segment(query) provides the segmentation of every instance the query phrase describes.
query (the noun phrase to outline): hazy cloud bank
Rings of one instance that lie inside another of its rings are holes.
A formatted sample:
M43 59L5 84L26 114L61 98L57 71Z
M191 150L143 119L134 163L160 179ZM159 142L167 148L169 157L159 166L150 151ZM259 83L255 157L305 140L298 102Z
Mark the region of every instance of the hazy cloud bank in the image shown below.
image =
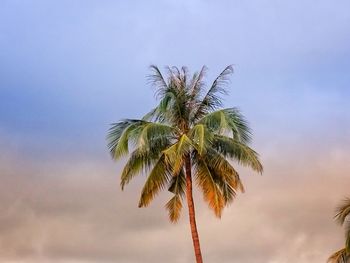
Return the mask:
M164 193L147 209L137 209L137 201L142 178L137 179L122 193L119 188L118 168L109 161L83 160L61 157L60 162L50 162L42 163L38 160L29 162L17 152L2 157L0 161L0 210L0 261L5 262L104 262L169 262L180 263L191 262L193 257L186 209L179 224L171 225L168 221L163 207L168 193ZM297 147L290 149L288 158L277 160L278 152L267 154L264 159L265 171L263 176L251 176L246 170L242 171L247 190L245 194L239 196L235 203L226 210L221 220L215 219L197 192L198 220L204 255L208 262L230 262L234 260L245 263L323 262L329 253L342 244L342 230L334 224L332 217L335 204L348 193L349 152L343 147L339 147L331 152L311 152L305 144L303 154L291 155L299 151Z

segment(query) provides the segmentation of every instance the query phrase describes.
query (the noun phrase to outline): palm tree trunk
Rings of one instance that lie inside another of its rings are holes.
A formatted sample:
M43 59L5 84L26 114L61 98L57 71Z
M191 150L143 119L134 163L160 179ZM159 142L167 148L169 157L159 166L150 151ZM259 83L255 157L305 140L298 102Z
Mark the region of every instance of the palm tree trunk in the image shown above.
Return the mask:
M186 156L185 164L186 174L186 193L187 201L189 212L189 217L192 237L195 254L196 259L196 263L201 263L203 262L202 257L200 246L199 237L196 224L194 204L192 190L192 184L191 165L191 161L190 156Z

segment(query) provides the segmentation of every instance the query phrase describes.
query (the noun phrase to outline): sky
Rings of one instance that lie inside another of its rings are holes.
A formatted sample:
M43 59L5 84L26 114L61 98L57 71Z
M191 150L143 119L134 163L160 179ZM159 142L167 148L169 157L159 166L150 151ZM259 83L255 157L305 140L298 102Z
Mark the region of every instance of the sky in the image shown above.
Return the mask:
M177 225L169 223L164 205L169 197L167 192L161 193L150 207L141 209L137 207L140 189L145 179L142 175L136 179L122 192L118 184L122 163L114 163L109 156L105 139L109 124L124 118L140 118L156 104L153 89L146 83L150 64L156 64L162 69L167 65L186 66L194 73L205 64L209 69L206 79L208 84L229 64L233 64L235 71L231 78L229 95L224 99L224 106L238 106L249 121L254 133L253 148L259 152L265 169L262 177L238 166L246 189L225 212L219 221L203 202L201 194L195 191L196 212L204 262L277 263L323 263L331 253L342 247L344 241L343 230L333 221L334 209L341 200L350 195L350 113L350 2L346 0L292 1L263 0L247 1L168 0L160 1L49 1L1 0L0 8L0 262L9 263L136 263L159 262L180 263L195 262L186 210Z

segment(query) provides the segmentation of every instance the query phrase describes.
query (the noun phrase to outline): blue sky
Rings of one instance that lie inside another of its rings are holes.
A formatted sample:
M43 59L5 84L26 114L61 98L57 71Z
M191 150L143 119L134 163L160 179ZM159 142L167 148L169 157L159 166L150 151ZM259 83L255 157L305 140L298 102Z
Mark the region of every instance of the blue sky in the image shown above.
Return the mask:
M128 117L140 117L155 104L152 88L147 85L148 65L155 64L161 68L166 65L187 66L193 72L205 65L209 68L207 79L209 83L227 64L234 64L235 72L232 78L230 94L225 100L225 106L238 106L248 118L254 131L254 144L268 164L268 171L277 171L285 169L281 154L296 155L302 153L319 164L331 155L344 160L350 141L350 87L350 1L275 1L271 0L253 1L174 1L38 1L3 0L0 4L0 136L1 154L15 160L25 157L40 171L40 160L53 160L66 163L71 154L84 162L103 162L97 166L111 165L105 145L105 136L109 123ZM344 174L342 167L332 183L336 186ZM302 160L296 159L301 171L306 167ZM315 256L310 262L319 262ZM333 165L337 171L338 162ZM114 181L119 180L114 173Z
M318 1L317 5L312 1L295 2L263 1L241 3L233 1L223 1L214 5L207 1L156 1L127 3L123 2L69 1L50 2L42 1L4 1L1 8L0 55L1 125L5 132L55 136L71 140L78 134L84 137L85 132L90 134L86 140L92 141L90 135L101 136L108 123L121 118L139 116L155 103L152 92L145 79L150 64L165 65L186 65L194 72L204 64L210 68L209 81L228 64L235 64L236 72L232 79L231 95L226 101L226 105L238 105L248 116L252 123L263 124L270 121L277 126L286 119L295 126L307 126L322 115L327 118L347 118L349 87L349 24L348 1L338 1L331 4L327 1ZM283 125L278 133L287 131Z

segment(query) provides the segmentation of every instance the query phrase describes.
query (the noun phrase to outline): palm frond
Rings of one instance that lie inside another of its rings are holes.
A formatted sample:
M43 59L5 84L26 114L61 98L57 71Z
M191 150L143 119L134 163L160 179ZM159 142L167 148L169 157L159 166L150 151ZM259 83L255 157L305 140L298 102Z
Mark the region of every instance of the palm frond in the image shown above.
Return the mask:
M166 67L168 75L168 84L169 88L170 86L178 90L182 90L183 86L181 78L181 74L179 69L175 66L171 67L167 66L169 67Z
M233 138L243 143L249 143L251 140L251 130L247 122L244 117L237 108L227 108L212 112L204 116L198 123L204 123L209 130L215 133L222 134L227 134Z
M180 129L184 127L187 119L188 111L188 105L189 97L185 90L180 90L176 87L174 85L170 85L167 91L163 95L157 107L147 114L144 118L151 120L157 121L171 125Z
M156 107L154 108L150 111L145 114L142 118L142 120L147 121L157 121L155 117L157 115L158 107Z
M125 185L129 183L132 178L136 175L142 172L146 173L152 168L155 163L159 159L161 155L163 150L170 146L171 141L167 139L169 138L162 136L164 137L158 137L148 142L148 147L141 147L137 148L131 153L129 158L123 169L121 176L121 187L123 191Z
M203 66L200 71L199 73L195 73L190 83L190 87L189 88L191 95L192 98L197 98L200 94L201 96L201 92L204 87L204 84L203 79L206 73L207 69L207 67L205 66Z
M156 107L146 114L143 118L143 120L152 121L158 121L164 123L164 122L168 122L169 123L172 118L172 113L171 108L174 108L175 105L178 109L179 105L179 104L177 96L176 91L173 86L169 86L166 90L162 90L162 94L157 94L158 97L160 97L160 101L157 107Z
M169 186L168 191L176 195L183 195L185 192L186 183L184 170L182 168L179 173L177 175L173 175L173 176L169 184Z
M166 209L168 210L169 218L171 222L176 223L178 220L181 214L182 206L182 199L185 193L185 189L186 185L185 177L183 169L178 173L180 174L177 175L172 177L172 179L170 183L170 187L167 189L175 195L169 200L166 205Z
M216 175L229 184L235 191L239 191L244 192L244 187L240 177L239 174L224 156L212 149L210 149L205 159L210 169L214 171Z
M224 69L214 81L213 83L206 94L203 98L201 102L197 105L197 109L194 118L197 119L210 112L222 106L222 102L221 95L226 95L228 90L224 89L228 82L228 76L232 74L233 72L233 68L231 64Z
M345 248L349 256L350 254L350 198L346 198L338 208L337 206L335 218L338 223L344 226L345 226L345 240L346 238Z
M123 191L125 186L125 185L129 183L132 178L136 175L149 168L154 164L154 160L158 157L156 156L151 156L148 152L137 149L131 153L131 155L124 167L122 171L121 178L121 182L120 184Z
M113 159L117 160L124 155L128 154L129 150L129 138L133 139L132 142L135 142L135 138L134 133L139 127L146 122L142 120L132 119L125 119L125 120L112 124L112 127L109 129L107 137L108 147L110 151L111 155Z
M327 263L348 263L349 258L349 254L348 256L345 248L342 249L338 251L333 254L328 258Z
M144 117L144 118L157 121L169 123L180 128L185 119L184 115L186 114L187 110L186 105L188 101L188 93L186 87L186 83L187 73L185 67L182 68L181 71L176 67L166 67L168 74L168 79L169 80L165 81L160 71L157 67L152 67L154 74L150 75L149 79L153 85L159 85L159 86L156 92L156 96L160 101L159 105Z
M244 192L244 188L239 175L237 171L233 167L222 155L218 153L214 150L209 148L208 151L202 160L204 161L208 168L224 199L224 205L230 204L234 199L236 195L237 191ZM193 157L194 159L201 158L201 157L195 154Z
M236 196L236 190L226 181L221 178L222 177L217 176L216 178L215 176L215 181L219 188L223 196L225 205L232 203Z
M166 206L165 206L168 212L169 218L172 223L176 223L179 219L181 214L182 206L182 201L180 196L178 195L174 195L166 204Z
M337 206L336 213L335 217L338 223L342 225L345 223L347 217L350 216L350 198L346 198L338 208Z
M261 173L263 172L263 167L260 162L258 154L252 149L246 145L231 138L225 136L219 135L214 135L214 139L212 147L217 151L223 155L223 156L231 158L235 160L243 166L247 166L251 168L255 171Z
M144 124L139 126L139 131L137 145L138 147L149 148L153 141L158 141L163 140L168 141L175 137L175 135L179 132L176 127L174 127L161 123L149 122L145 122Z
M182 88L185 89L187 88L187 80L189 76L189 72L187 67L183 66L182 65L181 70L180 77L182 85Z
M190 153L191 149L191 147L193 144L191 140L184 134L178 139L177 143L174 144L163 151L167 165L172 168L173 175L177 175L182 168L184 163L184 157L185 155Z
M213 135L211 132L209 132L204 124L197 124L189 131L189 135L191 140L192 140L194 146L197 150L200 155L206 154L205 153L208 146L212 143Z
M225 205L225 201L223 196L218 186L215 181L214 175L213 175L205 161L199 158L195 161L195 171L196 181L197 185L201 188L203 195L205 201L208 202L209 207L213 210L216 216L220 218L223 209Z
M167 92L168 88L168 85L161 72L157 66L153 65L151 65L150 68L152 73L151 74L147 76L148 82L157 89L155 93L156 97L163 97L163 95Z
M159 192L161 190L165 188L168 184L171 178L171 172L168 168L165 161L165 157L163 154L156 163L148 176L144 186L142 190L141 195L139 202L139 207L145 207L149 205L149 204Z

